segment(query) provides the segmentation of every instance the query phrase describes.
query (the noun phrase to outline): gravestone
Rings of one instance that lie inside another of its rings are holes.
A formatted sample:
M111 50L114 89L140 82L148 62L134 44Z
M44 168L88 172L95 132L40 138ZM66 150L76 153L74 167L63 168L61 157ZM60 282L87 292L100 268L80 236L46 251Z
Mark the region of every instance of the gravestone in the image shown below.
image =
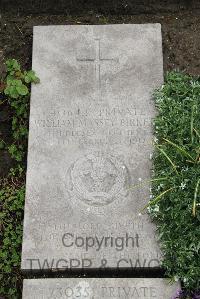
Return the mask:
M180 288L178 283L170 285L167 279L158 279L136 278L86 278L88 279L80 278L62 278L60 279L42 279L24 280L23 297L22 299L45 299L54 298L65 299L63 298L99 299L106 298L104 299L114 298L129 299L127 298L136 299L169 299L176 294L176 290Z
M22 258L22 270L65 270L69 269L128 268L156 268L160 266L161 255L155 235L155 229L147 214L140 215L141 210L149 200L150 193L148 182L151 174L152 134L152 120L155 114L152 98L153 91L163 83L163 71L161 29L159 24L131 25L122 25L88 26L42 26L34 27L33 53L33 68L41 80L40 84L32 86L31 101L25 212ZM142 187L134 187L142 182Z

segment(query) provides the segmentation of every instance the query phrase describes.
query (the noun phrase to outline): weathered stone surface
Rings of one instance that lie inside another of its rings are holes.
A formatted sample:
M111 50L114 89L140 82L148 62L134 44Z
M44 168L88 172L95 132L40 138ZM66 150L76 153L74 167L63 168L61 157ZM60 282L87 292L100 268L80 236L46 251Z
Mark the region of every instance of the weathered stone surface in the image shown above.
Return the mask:
M169 283L166 279L158 279L136 278L73 278L62 278L60 279L42 279L24 280L23 299L39 299L60 298L58 299L71 298L101 299L103 298L107 299L111 298L136 299L170 299L176 292L179 287L178 283L171 285Z
M149 180L151 164L150 157L152 150L152 131L151 122L155 112L151 97L153 90L162 84L163 77L162 60L161 29L159 24L139 25L73 26L51 26L34 28L33 56L33 68L40 78L41 83L32 87L28 160L22 265L22 270L37 269L97 268L101 267L116 268L144 268L159 267L160 251L155 239L154 228L147 215L139 216L140 211L149 199L149 187L147 183L139 188L132 188L143 180Z

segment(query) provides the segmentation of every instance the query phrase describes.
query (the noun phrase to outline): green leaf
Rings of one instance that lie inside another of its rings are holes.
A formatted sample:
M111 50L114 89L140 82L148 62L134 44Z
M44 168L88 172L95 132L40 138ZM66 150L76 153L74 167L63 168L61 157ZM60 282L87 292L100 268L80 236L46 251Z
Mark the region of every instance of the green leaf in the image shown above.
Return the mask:
M196 184L194 196L193 207L192 212L193 210L193 215L195 218L196 214L197 200L197 196L199 188L200 183L200 179L199 178Z
M179 152L183 154L187 157L194 161L194 158L183 148L174 143L169 140L165 138L163 138L165 141L177 149L178 149Z
M142 213L148 206L155 205L164 195L174 189L172 188L168 188L170 189L166 190L160 194L153 200L152 200L146 205L144 207L141 211Z
M20 95L24 96L28 94L29 93L28 88L24 85L20 85L22 86L17 86L16 89L19 94Z
M8 72L15 71L20 71L20 66L18 62L16 62L18 61L14 59L10 59L6 61L6 65L7 69Z
M29 70L31 71L26 72L24 78L25 82L28 83L35 82L33 83L38 83L40 82L39 78L38 78L33 70Z
M177 167L172 161L165 151L161 148L158 146L155 147L166 157L166 158L170 163L177 174L178 174Z
M15 86L7 86L5 90L4 89L4 93L12 98L17 99L19 96L19 94Z
M11 84L17 87L23 86L22 85L22 81L19 79L16 79L12 80Z

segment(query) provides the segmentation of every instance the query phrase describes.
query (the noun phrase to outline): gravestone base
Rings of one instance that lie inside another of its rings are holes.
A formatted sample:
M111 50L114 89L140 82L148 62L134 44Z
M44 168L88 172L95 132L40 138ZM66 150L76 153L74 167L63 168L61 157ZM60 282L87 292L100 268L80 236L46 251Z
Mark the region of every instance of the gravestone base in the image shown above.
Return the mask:
M63 278L61 279L42 279L24 280L23 295L22 299L42 299L57 298L61 299L70 298L102 299L103 298L107 299L112 298L129 299L127 298L136 299L162 299L171 299L176 293L176 292L180 287L178 283L171 285L167 279L129 278Z

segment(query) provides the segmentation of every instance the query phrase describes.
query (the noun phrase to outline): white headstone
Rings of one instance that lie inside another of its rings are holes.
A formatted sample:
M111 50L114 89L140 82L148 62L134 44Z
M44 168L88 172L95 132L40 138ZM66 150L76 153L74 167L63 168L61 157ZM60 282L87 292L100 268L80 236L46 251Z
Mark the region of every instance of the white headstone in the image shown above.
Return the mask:
M160 259L160 250L155 238L154 228L147 214L140 216L140 211L149 200L149 184L151 164L150 157L152 150L152 119L155 115L152 92L163 83L163 75L161 29L159 24L139 25L73 26L50 26L34 27L33 56L33 67L42 82L32 87L31 102L25 213L22 261L22 269L26 270L82 268L144 268L159 267ZM133 187L143 182L142 187Z

